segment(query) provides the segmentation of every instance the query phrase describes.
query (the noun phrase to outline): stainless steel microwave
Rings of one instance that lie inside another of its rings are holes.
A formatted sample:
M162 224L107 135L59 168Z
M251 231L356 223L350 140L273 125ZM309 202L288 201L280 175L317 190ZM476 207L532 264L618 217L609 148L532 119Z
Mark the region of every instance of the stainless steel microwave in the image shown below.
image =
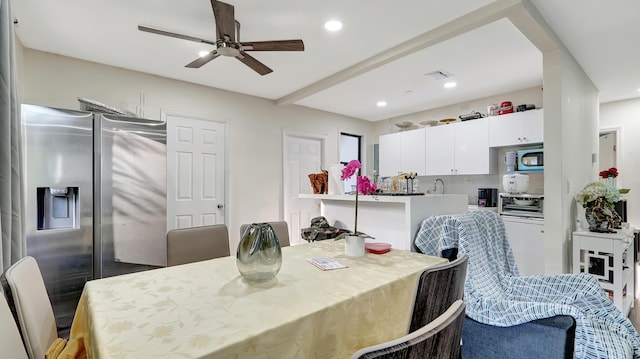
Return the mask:
M517 170L521 172L523 171L530 172L543 171L544 167L544 149L540 148L539 149L535 149L519 150L517 153L518 162L517 163Z

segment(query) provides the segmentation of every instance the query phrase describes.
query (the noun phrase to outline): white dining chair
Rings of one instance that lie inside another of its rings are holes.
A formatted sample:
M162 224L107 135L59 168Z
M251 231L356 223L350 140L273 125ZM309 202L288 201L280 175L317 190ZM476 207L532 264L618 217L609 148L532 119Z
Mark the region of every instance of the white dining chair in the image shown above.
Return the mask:
M169 230L166 237L167 241L167 266L172 266L222 257L230 255L228 230L226 224L213 225Z
M53 309L38 265L35 258L28 256L21 259L8 268L4 274L7 281L16 310L20 329L29 358L44 358L47 351L51 345L57 338L57 329Z
M0 292L0 348L2 348L1 353L3 357L19 359L28 359L27 353L22 341L19 330L4 295Z
M290 246L290 242L288 225L286 221L273 221L271 222L265 222L271 225L274 230L276 237L277 237L281 247ZM242 237L250 224L242 224L240 228L240 237Z

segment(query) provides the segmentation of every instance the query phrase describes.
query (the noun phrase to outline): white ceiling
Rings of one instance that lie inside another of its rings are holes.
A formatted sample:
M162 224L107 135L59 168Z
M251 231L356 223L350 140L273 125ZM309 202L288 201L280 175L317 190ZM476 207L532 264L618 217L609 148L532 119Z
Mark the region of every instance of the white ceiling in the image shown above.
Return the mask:
M304 39L305 52L251 52L253 56L275 71L262 77L234 58L220 57L195 70L183 66L197 58L197 51L214 49L197 43L138 31L136 26L143 25L215 41L215 24L210 2L206 0L161 1L153 0L19 0L13 2L14 15L17 19L16 33L25 47L270 99L282 105L292 103L374 121L526 88L542 84L542 54L508 19L490 16L499 5L512 5L515 0L397 0L393 2L377 0L277 0L225 1L235 6L235 17L241 24L241 41ZM640 52L634 36L640 33L640 22L635 17L640 11L640 0L530 0L601 91L601 103L640 96L640 68L637 64ZM424 75L435 70L444 70L452 74L458 85L455 89L443 89L443 82ZM339 33L327 33L322 26L328 19L340 19L345 25ZM387 100L388 107L379 108L375 105L378 100ZM456 31L463 24L472 31Z

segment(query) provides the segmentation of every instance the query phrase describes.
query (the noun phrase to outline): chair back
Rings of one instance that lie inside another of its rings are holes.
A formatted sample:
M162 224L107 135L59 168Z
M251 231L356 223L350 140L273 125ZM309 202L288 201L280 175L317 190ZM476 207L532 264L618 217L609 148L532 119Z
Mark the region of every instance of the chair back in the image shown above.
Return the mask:
M393 359L402 358L406 359L429 358L459 358L461 349L461 337L465 311L465 303L461 300L457 300L442 314L426 325L407 335L397 339L362 349L352 355L352 359L367 359L371 358L388 359Z
M465 280L467 270L468 256L464 254L451 262L425 269L419 276L418 282L410 326L408 332L412 332L422 327L446 311L455 301L463 298Z
M171 266L189 263L223 257L230 255L228 227L224 224L213 225L187 228L174 229L167 232L167 266Z
M283 247L290 246L290 242L288 225L286 221L273 221L271 222L265 222L271 225L282 248ZM250 224L242 224L240 228L240 237L242 237Z
M17 326L4 295L0 294L0 346L2 349L2 355L7 358L28 359L27 354L24 346Z
M35 258L28 256L21 259L6 270L5 275L15 307L25 347L30 358L44 358L49 347L57 337L57 329L53 311L40 270Z

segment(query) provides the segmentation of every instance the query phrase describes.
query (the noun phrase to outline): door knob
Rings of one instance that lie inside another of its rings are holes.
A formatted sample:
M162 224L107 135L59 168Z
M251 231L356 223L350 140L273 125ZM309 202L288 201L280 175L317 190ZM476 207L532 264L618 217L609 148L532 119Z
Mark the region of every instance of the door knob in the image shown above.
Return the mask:
M222 210L224 207L224 205L223 204L219 204L218 203L217 208Z

